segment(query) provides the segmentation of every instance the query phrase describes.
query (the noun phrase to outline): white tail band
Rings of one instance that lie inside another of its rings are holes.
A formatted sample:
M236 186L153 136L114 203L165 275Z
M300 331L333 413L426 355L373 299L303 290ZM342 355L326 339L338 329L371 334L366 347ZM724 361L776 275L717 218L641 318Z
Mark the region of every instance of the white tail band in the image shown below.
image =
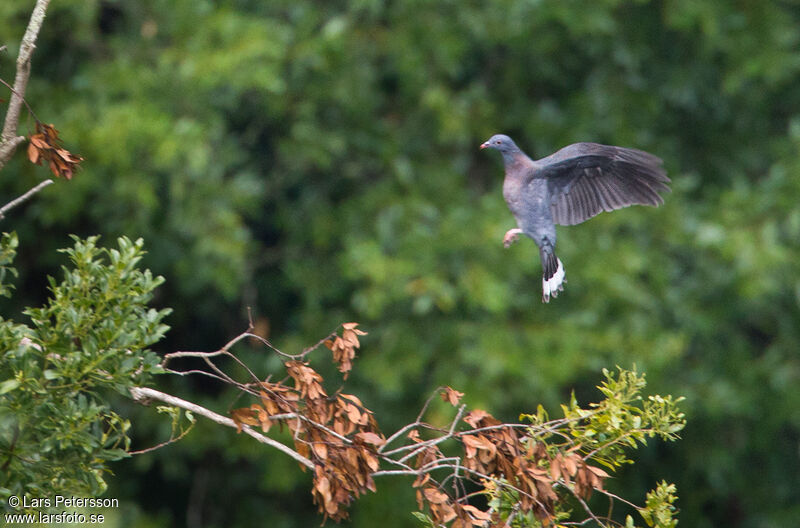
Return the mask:
M557 297L559 291L563 291L563 284L565 276L565 271L561 261L557 259L558 266L556 271L550 279L542 279L543 297L543 302L549 302L550 297Z

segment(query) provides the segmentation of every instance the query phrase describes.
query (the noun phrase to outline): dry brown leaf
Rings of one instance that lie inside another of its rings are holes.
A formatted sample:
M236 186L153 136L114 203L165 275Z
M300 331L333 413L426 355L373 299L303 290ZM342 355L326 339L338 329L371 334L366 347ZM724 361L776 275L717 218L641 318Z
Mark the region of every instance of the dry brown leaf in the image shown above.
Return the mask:
M366 451L362 452L362 456L370 470L373 472L377 471L379 468L379 462L377 458L370 453Z
M361 420L361 414L359 410L356 406L352 404L348 404L346 407L347 416L350 421L354 423L359 423Z
M449 401L450 405L456 406L464 395L464 393L455 390L448 386L442 390L440 394L443 401Z
M28 146L27 150L27 154L29 159L31 163L38 164L40 163L41 155L40 151L34 144L31 137L31 141Z
M355 332L359 335L365 335L368 333L366 332L355 328L360 324L355 322L351 322L349 323L343 323L342 326L345 330L351 330Z
M365 407L361 401L357 396L351 394L347 394L341 393L339 397L349 401L357 406L366 412L370 412Z
M256 426L260 424L256 417L253 416L253 411L249 408L240 408L231 411L231 418L237 426L237 433L240 433L242 429L242 424L247 425Z
M551 461L550 468L550 475L553 481L558 481L561 477L561 455L559 454Z
M478 524L480 524L491 519L491 515L488 513L481 510L474 506L466 504L462 506L463 511L464 510L474 519L482 522Z
M332 498L330 492L330 482L328 478L323 475L317 479L315 484L315 488L322 497L326 505L331 502Z
M491 417L491 415L485 411L477 409L468 413L463 419L467 423L473 427L477 428L480 421L487 417Z
M601 478L605 478L609 477L609 474L601 468L593 466L587 466L589 465L585 466L595 475Z
M448 495L432 487L427 487L423 489L423 492L427 501L432 504L441 504L447 502L449 499Z
M434 518L440 523L447 523L457 518L457 514L454 507L448 502L446 502L431 508L433 514L435 511ZM460 518L455 521L460 523ZM452 526L456 526L455 522Z
M480 441L475 436L467 435L463 435L460 437L465 447L465 454L467 458L473 458L476 454L481 445Z
M570 454L563 458L563 466L567 471L570 476L574 476L578 470L578 466L576 460L576 458L580 461L580 457L576 457L574 454Z
M327 447L324 443L320 442L314 442L312 445L312 450L317 457L323 460L323 461L327 459L328 455L328 451Z
M378 435L372 432L366 431L368 432L361 432L356 434L355 437L356 440L364 443L373 445L377 447L381 446L385 443L385 439Z

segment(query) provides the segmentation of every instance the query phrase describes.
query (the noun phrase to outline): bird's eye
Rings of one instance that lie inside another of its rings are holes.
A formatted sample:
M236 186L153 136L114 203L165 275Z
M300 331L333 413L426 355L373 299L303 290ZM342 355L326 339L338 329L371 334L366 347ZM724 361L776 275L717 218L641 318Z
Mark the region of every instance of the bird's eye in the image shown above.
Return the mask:
M502 141L497 140L495 143L499 145L501 142Z

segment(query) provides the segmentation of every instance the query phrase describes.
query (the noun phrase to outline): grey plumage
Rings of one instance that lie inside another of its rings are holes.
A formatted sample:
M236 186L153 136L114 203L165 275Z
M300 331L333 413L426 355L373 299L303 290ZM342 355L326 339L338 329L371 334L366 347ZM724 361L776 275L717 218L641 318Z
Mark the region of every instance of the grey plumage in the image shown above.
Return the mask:
M664 202L660 192L669 192L668 178L659 158L649 153L634 149L590 143L577 143L563 148L550 156L534 161L518 148L511 138L499 133L482 144L480 148L492 148L501 152L505 164L504 197L517 222L518 228L509 230L503 240L506 248L522 233L534 240L539 248L543 269L543 302L549 302L550 296L556 297L563 289L564 271L562 263L555 255L556 234L555 225L572 225L580 223L604 211L611 211L636 204L658 206Z

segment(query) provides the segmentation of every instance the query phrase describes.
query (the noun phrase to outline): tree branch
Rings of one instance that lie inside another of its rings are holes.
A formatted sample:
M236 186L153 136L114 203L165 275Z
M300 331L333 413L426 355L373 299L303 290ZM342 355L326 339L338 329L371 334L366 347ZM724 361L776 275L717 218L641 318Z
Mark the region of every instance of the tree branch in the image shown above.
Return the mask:
M17 135L19 121L23 100L30 74L31 57L35 48L35 44L50 0L37 0L27 28L20 45L20 51L17 59L16 74L13 88L0 140L0 170L11 157L18 146L25 141L24 136Z
M27 200L50 184L54 183L52 179L47 179L34 187L22 195L3 206L0 210L0 220L4 219L7 212Z
M134 387L129 390L133 399L139 403L145 404L149 399L161 401L170 405L188 410L194 413L205 417L221 425L227 426L238 430L239 428L235 422L231 419L214 412L201 406L162 392L150 388L142 387ZM242 425L241 430L258 441L276 449L286 454L304 466L312 470L314 469L314 465L310 460L284 445L274 440L259 433L245 425Z

